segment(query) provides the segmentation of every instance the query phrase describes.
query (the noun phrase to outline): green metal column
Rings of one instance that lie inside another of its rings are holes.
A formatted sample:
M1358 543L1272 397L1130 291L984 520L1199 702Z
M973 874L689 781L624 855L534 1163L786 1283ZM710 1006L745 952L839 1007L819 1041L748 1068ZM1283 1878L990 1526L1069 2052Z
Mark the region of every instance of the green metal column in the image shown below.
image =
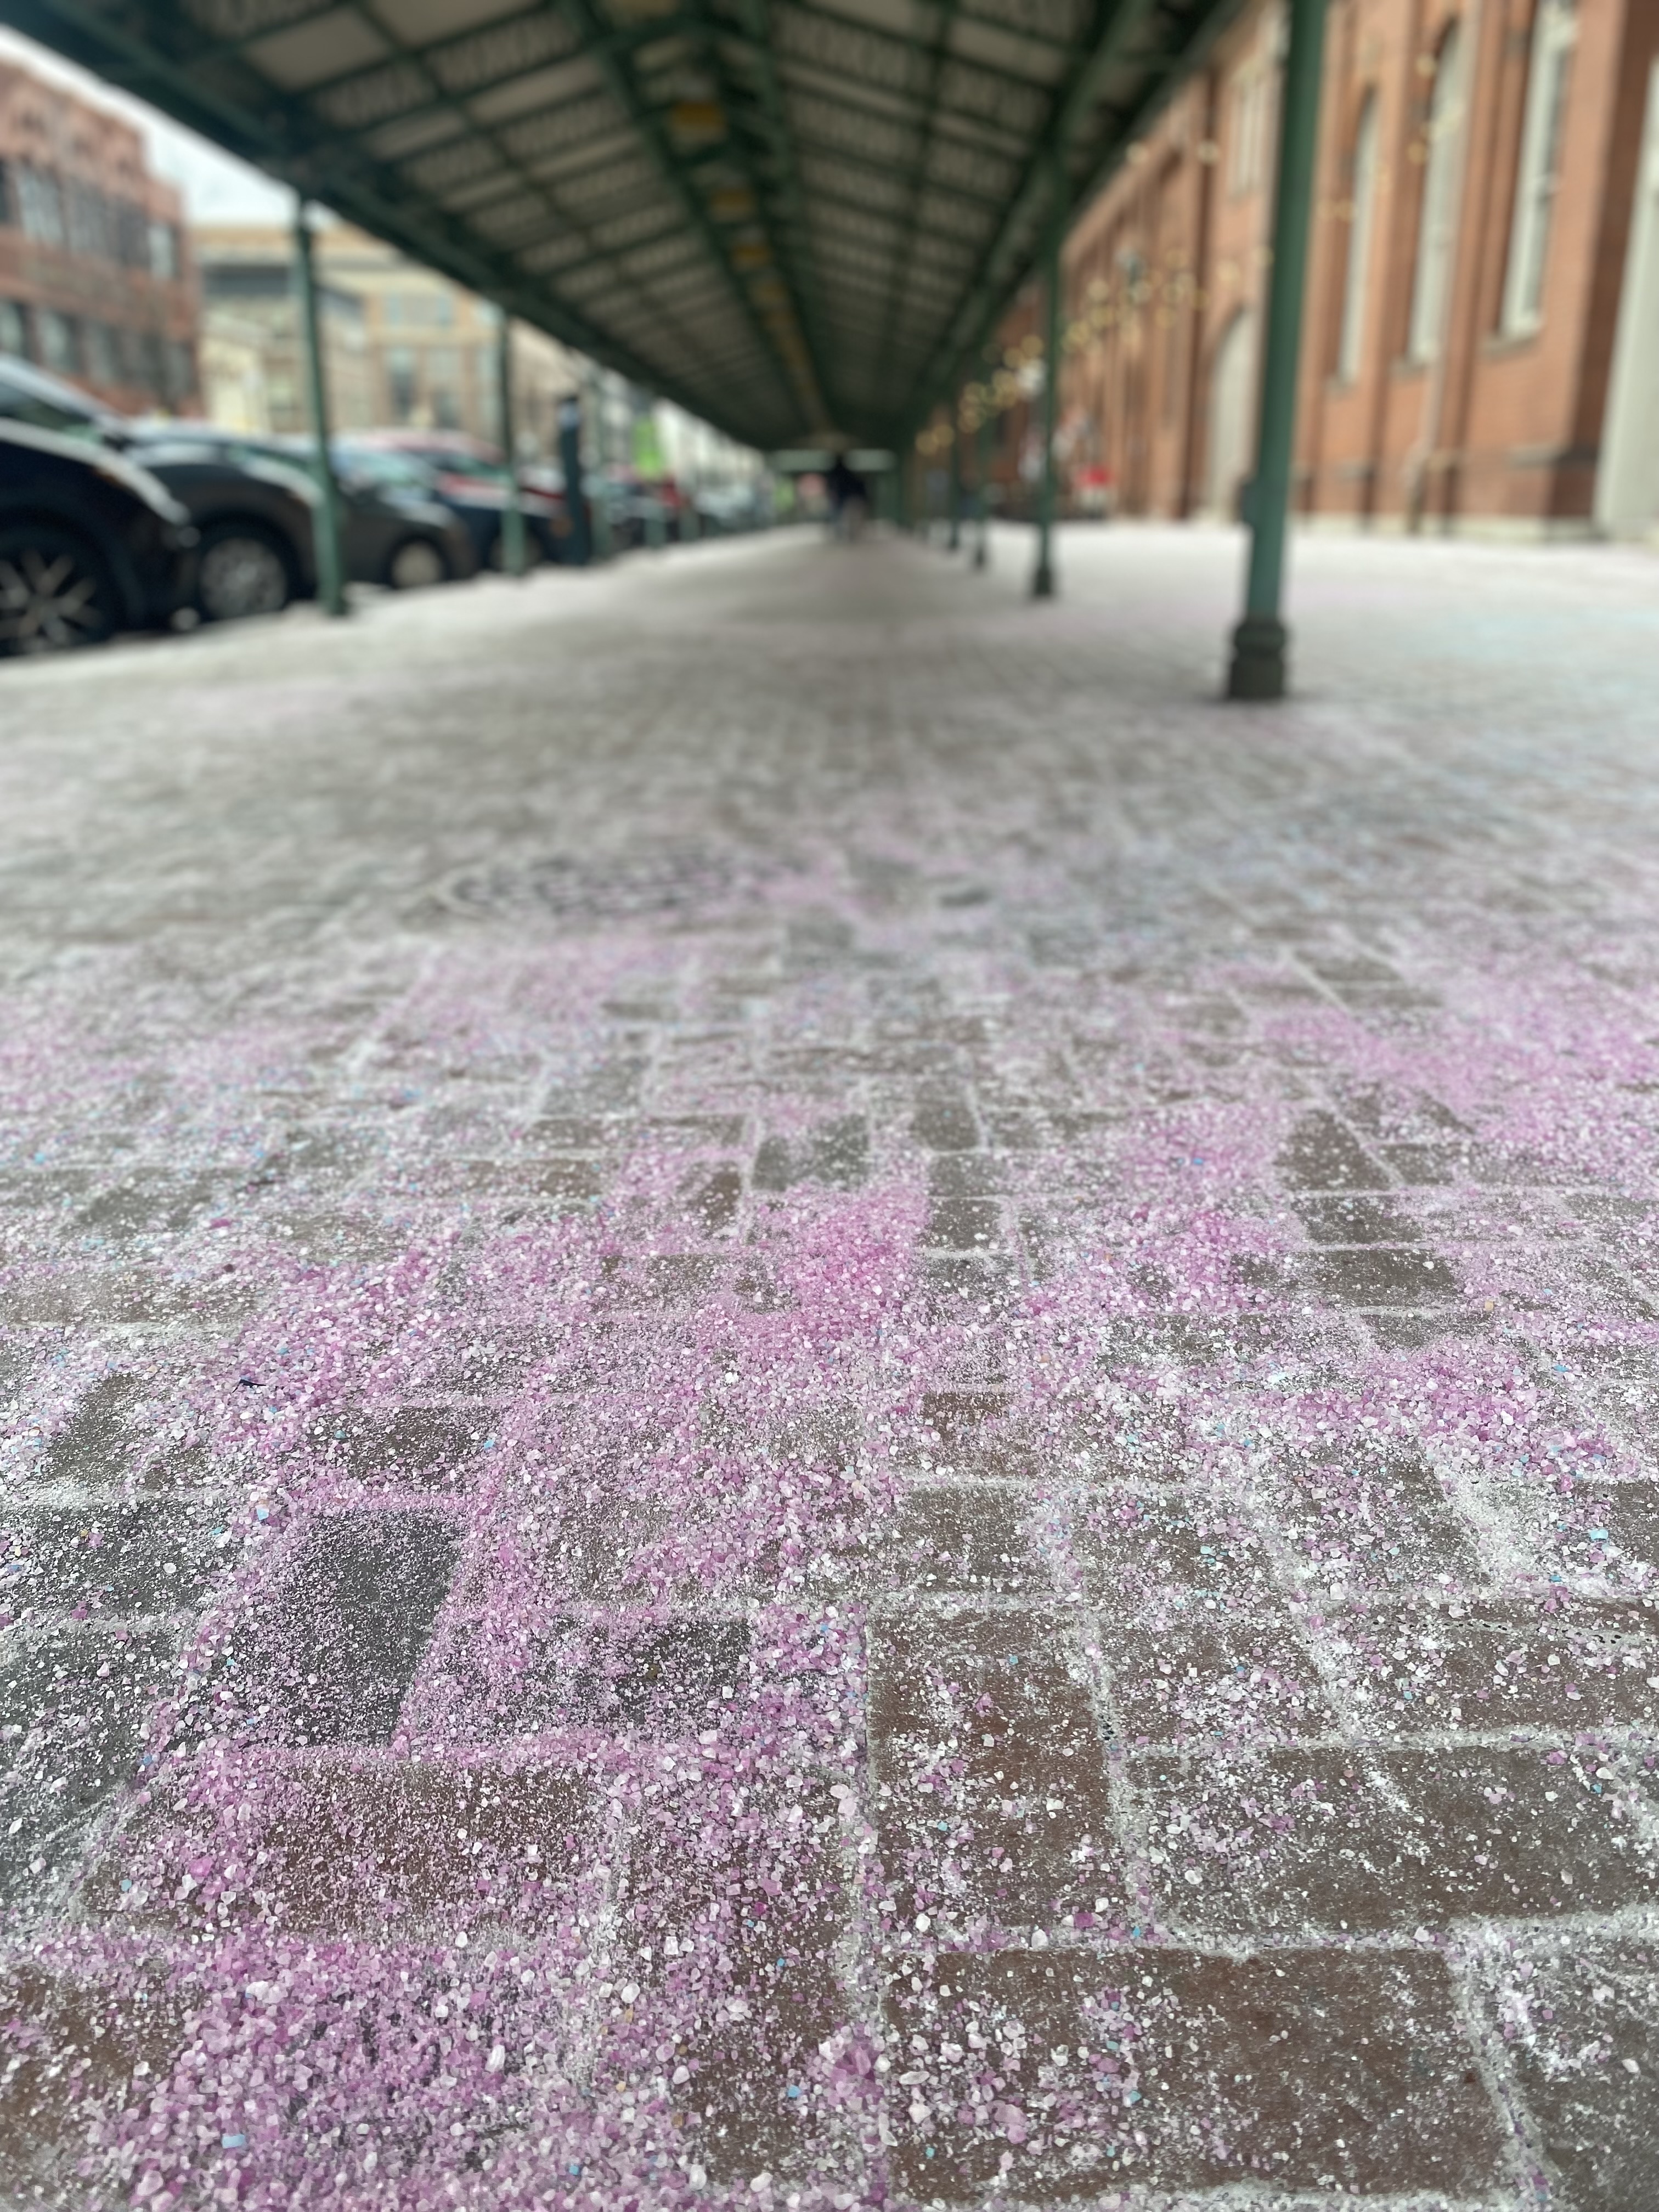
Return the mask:
M911 526L911 505L908 456L902 450L896 455L894 493L894 519L897 530L908 532Z
M611 481L609 471L609 434L607 398L601 372L595 365L587 381L587 398L584 410L584 428L592 442L592 473L596 493L592 504L591 550L593 562L605 564L613 557L615 548L611 506Z
M296 200L294 232L295 274L306 357L307 392L315 447L315 464L320 496L313 528L318 599L328 616L339 618L347 613L339 494L332 466L326 383L316 289L312 234L304 198Z
M506 498L501 531L503 571L514 577L523 577L526 570L525 518L518 472L515 414L514 405L510 318L504 308L499 310L496 369L501 444L507 471Z
M990 471L993 421L988 401L981 415L976 436L976 495L979 524L973 567L982 571L988 567L988 538Z
M949 493L949 527L947 550L954 554L960 549L963 495L961 401L958 394L953 401Z
M1042 599L1055 595L1056 582L1051 551L1055 499L1054 445L1058 426L1062 280L1061 257L1066 217L1065 174L1056 162L1051 187L1052 201L1044 252L1045 339L1042 406L1043 437L1038 497L1038 558L1031 585L1032 596Z
M1248 495L1251 537L1244 616L1234 633L1227 696L1242 700L1278 699L1285 695L1288 635L1280 611L1310 218L1315 179L1326 0L1290 0L1290 40L1283 88L1273 241L1255 469Z

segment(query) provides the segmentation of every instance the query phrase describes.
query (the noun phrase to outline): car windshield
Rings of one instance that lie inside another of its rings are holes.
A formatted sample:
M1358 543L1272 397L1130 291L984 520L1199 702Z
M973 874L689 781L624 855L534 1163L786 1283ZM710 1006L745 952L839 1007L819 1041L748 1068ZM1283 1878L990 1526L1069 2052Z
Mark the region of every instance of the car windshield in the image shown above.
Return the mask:
M59 403L54 397L9 374L0 366L0 417L21 422L29 426L97 444L103 442L100 420L94 410Z
M179 439L144 441L134 448L135 457L144 465L151 467L188 465L222 465L227 457L223 447L205 441Z
M441 450L426 450L421 458L432 468L444 473L495 485L504 485L507 481L507 470L500 465L480 459L464 451Z
M422 493L430 492L434 472L428 465L404 453L379 449L344 447L336 449L335 461L343 476L385 489Z

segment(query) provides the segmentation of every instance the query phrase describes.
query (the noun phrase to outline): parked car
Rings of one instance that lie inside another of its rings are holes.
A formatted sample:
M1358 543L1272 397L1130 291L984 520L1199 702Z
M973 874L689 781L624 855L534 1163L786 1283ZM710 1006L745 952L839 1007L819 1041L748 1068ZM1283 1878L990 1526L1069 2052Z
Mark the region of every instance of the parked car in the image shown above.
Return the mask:
M119 629L163 627L192 592L196 532L188 513L150 472L104 447L23 422L0 417L0 653L38 653L101 643Z
M307 440L230 433L213 424L118 416L70 385L20 361L0 359L0 416L22 420L131 453L162 481L189 511L201 534L194 605L203 618L218 620L278 611L293 599L316 592L314 516L319 499ZM442 503L429 497L392 494L365 481L341 484L343 548L349 579L405 589L471 575L478 565L471 534Z
M502 523L507 499L507 471L491 448L459 433L392 430L356 433L335 442L336 466L343 471L366 474L385 488L424 486L428 495L440 499L465 523L472 537L480 565L499 569L504 566ZM568 560L570 526L562 500L528 484L520 472L520 497L525 521L526 559L529 564Z
M234 456L211 441L164 425L152 434L137 429L126 450L159 478L189 511L200 533L194 605L204 620L221 621L278 613L293 600L316 595L313 519L317 496L309 481L291 468Z
M416 488L384 486L337 463L343 552L349 580L410 590L472 575L478 566L471 535L445 505ZM160 447L174 467L190 453L216 456L221 466L240 470L258 482L281 481L305 503L304 580L295 591L311 596L316 590L312 519L321 498L314 471L314 449L307 440L225 431L211 425L131 426L137 449L150 457Z
M128 454L167 487L198 530L192 604L204 618L216 620L280 611L291 599L315 592L310 487L289 469L242 465L212 444L184 435L173 423L143 424L116 415L73 386L19 361L0 362L0 416Z

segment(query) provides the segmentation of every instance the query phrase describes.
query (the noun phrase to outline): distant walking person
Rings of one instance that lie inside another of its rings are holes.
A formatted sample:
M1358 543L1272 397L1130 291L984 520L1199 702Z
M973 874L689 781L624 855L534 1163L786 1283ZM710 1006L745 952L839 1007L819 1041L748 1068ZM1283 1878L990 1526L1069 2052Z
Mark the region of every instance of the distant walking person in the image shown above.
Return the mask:
M825 483L831 509L832 532L837 541L855 542L862 536L868 511L868 490L863 477L851 467L844 454L838 453L826 476Z

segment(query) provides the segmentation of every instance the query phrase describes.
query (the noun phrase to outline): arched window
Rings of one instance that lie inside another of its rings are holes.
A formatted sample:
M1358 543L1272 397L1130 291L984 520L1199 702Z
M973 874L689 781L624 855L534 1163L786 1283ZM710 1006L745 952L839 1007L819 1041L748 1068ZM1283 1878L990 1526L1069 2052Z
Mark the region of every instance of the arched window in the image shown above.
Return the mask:
M1577 30L1572 0L1539 0L1533 31L1527 97L1511 226L1502 324L1505 333L1522 336L1539 327L1553 208L1559 179L1562 134L1571 52Z
M1454 180L1463 109L1462 58L1458 27L1455 21L1444 37L1437 64L1426 128L1424 175L1407 345L1409 360L1419 364L1431 363L1438 355L1454 241Z
M1237 517L1241 487L1252 471L1256 354L1255 317L1250 310L1241 308L1232 316L1216 349L1211 371L1206 505L1212 513L1229 521Z
M1345 382L1356 381L1361 362L1375 191L1378 128L1376 94L1368 92L1362 106L1353 143L1349 204L1349 238L1337 361L1337 376Z

